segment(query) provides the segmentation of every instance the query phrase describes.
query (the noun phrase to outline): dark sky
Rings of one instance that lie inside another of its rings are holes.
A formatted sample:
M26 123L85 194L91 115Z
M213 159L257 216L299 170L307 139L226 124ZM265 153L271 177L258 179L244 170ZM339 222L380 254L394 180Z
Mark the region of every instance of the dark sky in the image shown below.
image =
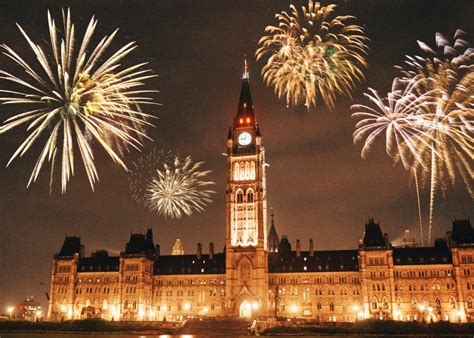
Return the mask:
M274 23L274 14L289 7L288 1L223 0L219 1L1 1L0 6L0 42L10 45L30 61L32 56L14 23L20 23L37 43L47 39L47 8L60 21L61 7L70 5L77 31L83 32L92 14L99 19L97 35L101 37L119 26L121 32L112 47L117 48L129 41L137 41L139 47L127 61L131 63L146 61L159 77L147 83L149 88L161 90L155 99L163 105L155 110L160 119L150 134L154 141L147 144L146 149L154 147L170 149L206 162L206 167L212 169L217 191L214 203L203 213L177 221L162 218L135 204L129 193L126 173L99 150L96 155L100 181L92 193L80 164L64 195L48 193L48 171L44 170L38 183L26 191L26 184L38 153L38 147L6 168L6 163L25 135L24 128L0 136L0 309L31 294L46 304L39 282L49 282L53 255L60 249L65 234L80 236L88 252L103 248L116 255L123 249L131 232L153 227L156 242L162 245L162 253L168 253L176 238L182 238L187 253L195 252L198 240L207 248L209 241L214 241L219 250L223 249L225 230L225 159L221 154L225 151L227 130L236 111L241 81L243 54L249 55L250 79L255 108L263 135L270 167L267 172L268 203L275 208L277 231L288 235L292 244L298 238L302 241L303 249L307 249L309 238L313 238L317 249L356 248L367 217L372 216L381 222L382 230L389 233L391 240L399 239L405 228L417 229L416 193L407 172L392 163L381 146L375 149L365 161L360 158L360 147L352 144L353 121L350 116L351 101L341 99L332 113L322 106L308 112L303 109L287 109L262 82L260 75L262 63L256 63L253 56L266 25ZM338 13L355 15L371 39L367 81L356 88L354 102L367 103L360 94L369 86L383 92L389 88L395 72L393 65L402 63L405 55L418 53L417 39L433 45L435 31L451 36L458 26L473 36L474 3L470 0L414 1L347 0L338 2ZM436 203L434 234L443 237L454 217L462 218L474 215L472 201L461 185L449 191L444 202L439 197ZM10 61L1 55L0 69L15 71ZM425 187L423 194L424 216L427 220L428 191ZM10 116L7 107L0 107L1 121ZM125 156L126 163L132 163L137 157L137 152Z

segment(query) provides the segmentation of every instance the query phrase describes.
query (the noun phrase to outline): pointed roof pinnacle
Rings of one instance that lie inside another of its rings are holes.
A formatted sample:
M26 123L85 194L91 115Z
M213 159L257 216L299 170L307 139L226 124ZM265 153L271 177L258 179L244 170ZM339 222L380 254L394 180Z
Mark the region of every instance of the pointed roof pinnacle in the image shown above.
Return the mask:
M250 118L252 125L255 121L254 117L255 117L252 98L250 90L248 66L245 58L244 63L244 72L242 78L242 83L239 101L237 112L237 118Z
M249 75L248 66L246 58L246 55L244 55L244 70L243 74L242 79L247 80L249 80Z

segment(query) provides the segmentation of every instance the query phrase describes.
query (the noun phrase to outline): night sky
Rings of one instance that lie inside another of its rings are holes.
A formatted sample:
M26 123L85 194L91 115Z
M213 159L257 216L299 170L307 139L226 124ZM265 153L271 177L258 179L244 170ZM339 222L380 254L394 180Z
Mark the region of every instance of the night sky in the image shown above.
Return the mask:
M148 82L147 88L160 90L155 100L163 105L146 111L160 116L156 127L149 132L154 141L146 144L145 151L154 147L168 149L205 161L216 183L215 201L202 213L176 221L165 219L137 205L131 197L125 172L97 147L96 159L100 180L92 193L80 162L76 162L77 173L70 181L66 195L61 195L58 190L49 196L49 172L46 166L38 182L26 190L26 184L37 157L39 147L34 148L6 169L5 164L26 135L23 127L0 136L0 312L10 304L32 295L46 305L39 282L49 283L53 253L58 253L65 235L79 235L88 253L103 248L116 255L123 250L131 232L143 232L151 226L163 253L168 254L176 238L182 239L186 253L195 253L197 242L202 242L206 252L210 241L214 242L218 251L223 250L225 234L225 156L227 130L236 112L241 82L243 55L248 55L251 88L257 117L261 127L269 167L267 171L268 205L274 207L276 227L279 235L288 234L292 245L298 237L307 251L309 238L314 238L316 250L327 249L356 248L368 217L375 217L393 242L400 239L405 228L418 237L415 187L406 171L387 157L381 141L365 161L360 158L360 145L354 146L351 139L354 125L350 110L351 103L367 103L362 95L368 86L383 92L388 90L396 73L392 66L403 63L405 54L413 55L419 52L416 39L434 45L434 33L441 32L451 37L458 26L469 33L472 45L474 1L406 1L354 0L338 1L337 14L355 14L371 40L367 81L358 86L353 100L339 99L333 112L320 105L315 109L288 108L262 82L260 73L263 63L255 61L254 54L265 26L275 23L274 14L289 7L288 1L175 1L1 1L0 5L0 43L6 43L31 62L33 56L15 25L19 23L37 43L47 40L47 8L61 23L61 8L70 6L77 31L82 34L92 14L100 20L95 36L101 37L121 27L112 49L117 49L127 42L136 41L140 47L127 59L130 64L146 61L159 77ZM436 203L434 236L444 236L454 218L474 216L473 202L460 184L449 191L444 202L439 195ZM5 56L0 55L0 68L18 74L17 70ZM428 190L425 186L423 193L424 221L428 211ZM133 152L125 156L126 164L132 163L140 153ZM0 109L1 121L12 115L4 105ZM297 0L296 5L308 4Z

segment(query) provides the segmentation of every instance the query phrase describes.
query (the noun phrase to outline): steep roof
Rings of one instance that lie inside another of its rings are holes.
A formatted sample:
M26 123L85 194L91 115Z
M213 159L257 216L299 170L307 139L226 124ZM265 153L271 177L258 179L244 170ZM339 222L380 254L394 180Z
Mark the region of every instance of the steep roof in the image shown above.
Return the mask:
M364 246L369 247L373 247L384 246L387 244L381 230L380 225L380 224L374 222L374 219L369 219L365 226L365 229L363 241Z
M60 251L57 255L58 258L63 257L70 257L74 256L75 253L82 255L84 250L84 246L81 243L81 241L79 237L75 236L65 236L65 239L62 246Z
M210 259L208 254L204 254L198 259L198 255L178 255L160 256L155 259L154 266L154 275L170 275L203 274L225 274L225 253L217 253L219 254L214 254L212 259Z
M452 224L452 232L451 236L452 240L456 242L458 244L470 244L474 243L474 235L472 226L469 219L464 219L466 220L454 220Z
M150 228L146 236L143 234L131 234L128 243L126 244L125 253L127 255L134 255L138 254L147 255L153 255L155 252L155 247L153 241L153 236Z
M283 235L280 242L278 246L278 251L281 252L291 252L291 245L289 241L287 236L285 235Z
M271 225L267 238L267 249L269 252L273 252L278 251L279 242L279 238L276 229L274 222L274 215L272 211L271 218Z
M452 257L450 249L447 246L445 242L443 243L439 242L433 247L395 248L393 248L393 253L394 265L417 265L440 264L452 264Z
M236 118L244 117L255 117L253 103L250 89L249 80L249 74L246 59L244 62L244 71L242 79L242 83L239 101L237 111Z
M272 273L320 272L351 271L358 271L359 267L357 250L337 250L333 251L315 251L313 256L311 256L309 251L302 251L298 257L296 251L286 252L281 252L269 253L269 272Z
M78 273L85 272L115 272L119 271L119 267L120 263L119 257L113 257L109 256L107 251L103 250L98 250L89 257L85 257L81 259L78 263Z

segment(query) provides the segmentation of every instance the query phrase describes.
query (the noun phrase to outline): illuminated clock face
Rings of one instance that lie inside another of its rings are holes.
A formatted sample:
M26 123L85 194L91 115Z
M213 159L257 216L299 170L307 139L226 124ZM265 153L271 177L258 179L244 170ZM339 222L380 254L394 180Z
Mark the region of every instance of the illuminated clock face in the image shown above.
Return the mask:
M246 132L242 132L238 137L238 143L241 145L245 146L250 144L252 140L252 137L250 133Z

